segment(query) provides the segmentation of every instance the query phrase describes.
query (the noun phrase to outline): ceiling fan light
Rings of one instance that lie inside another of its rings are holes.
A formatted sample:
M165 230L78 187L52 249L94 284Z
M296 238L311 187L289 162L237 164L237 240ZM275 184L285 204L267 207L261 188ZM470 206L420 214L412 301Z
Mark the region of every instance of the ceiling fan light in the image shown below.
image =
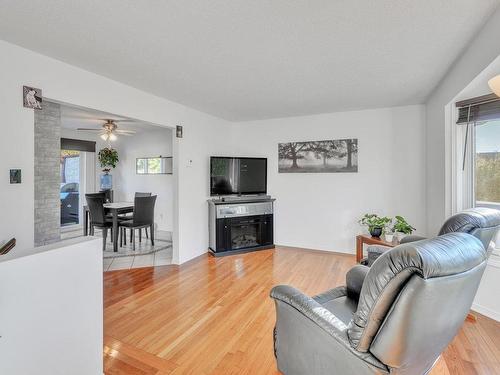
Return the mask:
M107 141L109 136L108 135L107 133L103 134L99 137L105 141Z
M118 138L117 137L114 133L110 133L109 135L109 139L110 141L114 141Z
M490 88L496 95L500 97L500 75L497 75L489 80L488 83L488 84Z

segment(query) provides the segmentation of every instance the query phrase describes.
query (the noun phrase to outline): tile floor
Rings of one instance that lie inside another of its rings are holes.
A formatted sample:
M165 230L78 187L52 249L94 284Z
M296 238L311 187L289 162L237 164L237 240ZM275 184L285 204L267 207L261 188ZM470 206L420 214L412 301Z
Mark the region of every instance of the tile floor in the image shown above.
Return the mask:
M106 271L118 270L145 267L168 265L172 263L172 248L171 244L168 248L151 254L126 256L111 258L107 258L103 259L103 269L106 273Z
M108 236L108 241L106 245L106 250L103 254L103 271L107 271L128 269L146 267L168 265L172 263L172 233L165 231L156 231L156 237L155 246L151 246L150 241L143 237L141 244L136 238L136 251L133 250L129 241L126 246L120 247L117 253L112 252L112 245ZM63 231L62 236L63 239L78 237L82 235L81 227L70 230ZM100 231L96 230L94 236L101 237Z

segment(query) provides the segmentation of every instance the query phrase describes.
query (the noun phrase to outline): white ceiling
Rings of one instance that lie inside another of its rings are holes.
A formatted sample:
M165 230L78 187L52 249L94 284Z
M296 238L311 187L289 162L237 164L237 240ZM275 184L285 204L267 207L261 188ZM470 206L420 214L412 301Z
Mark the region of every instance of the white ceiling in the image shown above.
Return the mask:
M499 4L500 0L255 0L178 0L148 1L126 0L0 0L0 38L183 104L231 120L247 120L419 103L423 102L459 54Z

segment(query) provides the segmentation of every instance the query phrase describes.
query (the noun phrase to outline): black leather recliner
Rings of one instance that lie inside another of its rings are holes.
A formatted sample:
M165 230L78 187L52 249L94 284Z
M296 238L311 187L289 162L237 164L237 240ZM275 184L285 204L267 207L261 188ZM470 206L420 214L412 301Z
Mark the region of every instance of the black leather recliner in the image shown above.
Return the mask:
M484 216L469 220L476 215L467 215L467 220L462 216L457 217L453 226L450 221L450 228L461 229L474 222L469 233L446 233L435 238L406 243L385 251L371 267L359 265L352 268L346 275L346 286L338 287L311 298L290 286L283 285L274 287L270 295L275 300L277 317L274 338L278 369L286 375L316 375L339 374L344 375L383 374L414 375L427 374L441 353L459 330L471 306L486 265L488 253L484 245L489 243L487 235L479 235L481 227L493 237L500 223L497 216Z

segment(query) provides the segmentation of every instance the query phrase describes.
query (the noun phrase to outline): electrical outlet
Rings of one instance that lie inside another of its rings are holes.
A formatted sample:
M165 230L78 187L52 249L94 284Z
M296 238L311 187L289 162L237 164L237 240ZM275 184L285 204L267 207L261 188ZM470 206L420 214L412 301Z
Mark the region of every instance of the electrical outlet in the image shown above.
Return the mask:
M193 161L192 159L188 159L187 162L186 166L188 167L192 167L193 165Z

